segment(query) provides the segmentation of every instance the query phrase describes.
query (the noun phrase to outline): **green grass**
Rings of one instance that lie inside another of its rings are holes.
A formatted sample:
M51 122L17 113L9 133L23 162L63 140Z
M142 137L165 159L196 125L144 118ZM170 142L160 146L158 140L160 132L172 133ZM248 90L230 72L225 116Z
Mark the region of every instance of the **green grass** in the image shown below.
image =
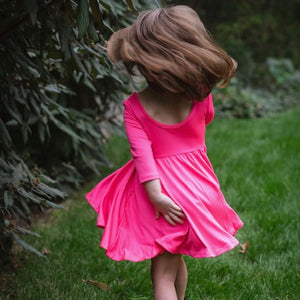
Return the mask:
M282 114L265 119L251 120L216 120L207 129L207 139L208 153L220 182L228 203L236 210L245 223L245 227L238 232L237 237L242 244L249 239L250 245L245 254L239 253L239 247L214 259L195 259L186 257L189 274L187 297L192 300L203 299L271 299L299 299L299 231L300 135L299 127L300 107ZM22 252L19 261L20 267L11 276L14 288L10 291L17 299L152 299L151 284L149 274L150 261L138 263L126 262L114 262L107 258L104 251L98 247L102 231L95 227L96 215L84 198L85 193L93 187L96 182L91 182L80 191L74 194L66 209L53 212L48 219L35 226L34 230L42 235L42 239L32 238L27 239L38 249L45 247L52 252L46 261L27 252ZM116 168L128 159L128 146L124 137L114 137L106 149ZM108 284L110 291L104 291L81 280L89 279ZM112 170L105 170L106 174Z

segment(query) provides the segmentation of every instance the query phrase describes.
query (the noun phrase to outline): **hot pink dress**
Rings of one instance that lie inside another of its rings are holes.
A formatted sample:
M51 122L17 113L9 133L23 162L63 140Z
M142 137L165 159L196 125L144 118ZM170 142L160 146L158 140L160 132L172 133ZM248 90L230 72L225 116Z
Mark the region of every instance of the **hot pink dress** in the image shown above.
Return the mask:
M97 225L104 229L100 246L106 249L106 255L115 260L122 260L139 261L151 258L166 251L173 253L179 253L199 258L217 256L235 247L239 242L234 237L237 230L242 227L243 223L231 207L227 204L221 191L218 180L207 156L205 142L205 127L213 118L214 112L211 94L202 102L194 101L189 116L183 121L174 125L163 124L153 119L144 109L135 91L124 103L124 122L133 157L128 163L104 179L86 195L88 201L98 214ZM183 224L172 226L162 216L156 221L154 208L147 195L142 183L156 178L160 179L163 192L171 198L183 211L186 217Z

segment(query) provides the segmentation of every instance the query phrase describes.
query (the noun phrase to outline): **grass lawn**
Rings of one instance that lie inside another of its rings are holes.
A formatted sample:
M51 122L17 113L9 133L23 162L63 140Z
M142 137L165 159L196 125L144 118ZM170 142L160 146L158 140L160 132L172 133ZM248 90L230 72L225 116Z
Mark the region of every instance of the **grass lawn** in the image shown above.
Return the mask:
M299 299L300 291L299 269L300 247L299 238L300 128L300 107L282 114L264 119L252 120L215 120L207 129L207 139L208 153L228 203L238 212L245 225L236 235L242 244L248 239L250 245L246 253L239 253L240 246L216 258L200 259L186 258L189 274L187 296L189 300L206 299ZM102 231L96 228L96 215L84 198L85 193L95 185L95 181L88 184L80 191L72 195L72 201L67 201L65 209L51 213L47 218L40 221L34 228L43 238L27 237L29 241L38 249L46 248L52 251L45 260L23 251L18 259L20 265L16 272L9 274L10 280L9 294L15 299L143 299L152 299L151 283L149 273L150 261L138 263L112 261L105 256L104 250L98 247ZM126 138L115 136L107 146L107 152L116 169L129 158ZM103 283L100 288L82 280L92 280ZM10 299L7 292L2 291L2 299ZM104 170L106 174L112 170Z

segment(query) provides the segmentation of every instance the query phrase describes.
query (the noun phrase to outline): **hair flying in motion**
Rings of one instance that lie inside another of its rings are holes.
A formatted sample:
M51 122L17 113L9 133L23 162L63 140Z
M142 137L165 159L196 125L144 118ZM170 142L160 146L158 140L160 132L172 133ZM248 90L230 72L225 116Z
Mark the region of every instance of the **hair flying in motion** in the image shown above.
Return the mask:
M181 5L172 7L155 9L142 12L138 17L134 24L116 32L112 35L107 44L107 52L112 62L123 62L129 73L133 74L133 67L136 65L140 72L145 78L151 87L161 92L165 93L178 94L190 99L194 99L203 100L210 92L214 86L225 87L234 75L237 64L229 55L215 44L195 11L187 6Z

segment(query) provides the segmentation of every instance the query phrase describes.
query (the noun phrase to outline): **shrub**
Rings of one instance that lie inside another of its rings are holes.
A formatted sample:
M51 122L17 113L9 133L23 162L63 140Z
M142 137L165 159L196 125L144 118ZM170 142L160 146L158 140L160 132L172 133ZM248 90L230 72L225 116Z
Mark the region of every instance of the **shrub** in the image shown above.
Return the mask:
M280 59L268 58L264 64L260 65L259 71L257 75L260 79L255 88L250 86L245 87L239 79L234 78L229 86L223 90L219 89L214 89L214 95L216 115L220 117L231 118L251 118L262 117L285 110L299 103L300 81L300 72L295 69L291 60L285 59Z
M31 251L38 252L20 238L20 234L32 234L26 228L26 224L30 224L30 212L33 205L37 205L41 209L48 207L60 207L56 202L60 201L71 188L78 187L85 177L98 171L100 166L106 161L101 150L105 137L99 124L110 107L110 103L119 99L128 82L127 76L117 73L106 56L104 45L107 38L119 26L126 26L135 13L146 3L142 1L136 8L131 0L121 2L105 0L89 0L69 1L65 0L39 1L35 0L9 1L2 0L0 8L1 19L0 24L0 77L1 99L0 126L0 175L0 260L3 264L8 260L12 238Z

